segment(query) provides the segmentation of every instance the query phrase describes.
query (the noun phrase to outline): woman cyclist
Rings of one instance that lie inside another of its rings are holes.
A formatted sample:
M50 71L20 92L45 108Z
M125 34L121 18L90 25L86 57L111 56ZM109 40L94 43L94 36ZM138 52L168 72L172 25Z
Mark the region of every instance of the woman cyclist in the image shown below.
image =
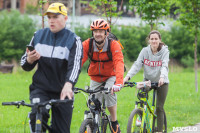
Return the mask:
M135 74L139 72L143 65L144 67L144 81L150 80L152 82L158 82L158 86L160 87L157 91L157 101L156 105L157 119L158 133L162 133L163 129L164 117L164 105L166 98L168 90L168 85L169 81L168 76L168 68L169 56L169 52L168 48L161 40L161 35L159 31L154 30L149 33L147 40L149 45L146 47L142 49L137 59L133 65L124 79L124 82L126 82L132 78Z

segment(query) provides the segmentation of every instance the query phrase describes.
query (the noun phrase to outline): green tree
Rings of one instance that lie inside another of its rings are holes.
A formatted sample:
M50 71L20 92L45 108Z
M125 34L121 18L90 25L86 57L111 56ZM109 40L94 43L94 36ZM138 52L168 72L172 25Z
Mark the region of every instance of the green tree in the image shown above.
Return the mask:
M200 25L200 0L179 0L178 3L181 8L177 10L177 13L180 13L180 17L179 19L183 25L186 25L191 32L195 37L193 47L194 45L194 61L195 77L195 85L197 93L198 91L198 80L197 76L198 70L197 51L197 46L198 36Z
M157 23L158 24L163 24L165 23L161 22L158 23L158 19L162 17L162 16L166 16L169 12L170 4L171 2L167 0L130 0L130 4L131 4L136 7L137 11L137 13L142 14L141 18L145 21L151 26L151 30L153 30Z
M1 45L0 54L0 61L5 60L10 61L13 59L19 60L23 53L26 46L29 42L35 31L35 29L36 25L34 23L32 19L25 15L20 15L19 11L9 11L11 12L6 11L2 11L1 13L0 11L0 47Z
M118 18L122 13L121 8L123 4L123 0L121 0L121 4L120 4L121 6L119 11L117 11L117 5L118 5L117 1L113 0L92 0L94 1L90 1L89 4L89 5L92 9L92 13L94 13L98 15L106 17L108 22L111 26L115 23L116 23L116 22ZM85 3L85 5L88 1L81 0L81 3ZM115 22L113 22L113 17L117 17L116 18Z

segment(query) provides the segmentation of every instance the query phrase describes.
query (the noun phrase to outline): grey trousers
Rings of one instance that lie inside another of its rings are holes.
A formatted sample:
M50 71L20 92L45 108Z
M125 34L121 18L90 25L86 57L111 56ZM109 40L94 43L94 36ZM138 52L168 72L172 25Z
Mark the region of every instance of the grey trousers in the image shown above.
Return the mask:
M157 99L156 108L157 118L157 122L158 132L163 132L164 115L164 104L167 96L168 90L168 84L166 84L162 85L159 89L158 87L157 94Z

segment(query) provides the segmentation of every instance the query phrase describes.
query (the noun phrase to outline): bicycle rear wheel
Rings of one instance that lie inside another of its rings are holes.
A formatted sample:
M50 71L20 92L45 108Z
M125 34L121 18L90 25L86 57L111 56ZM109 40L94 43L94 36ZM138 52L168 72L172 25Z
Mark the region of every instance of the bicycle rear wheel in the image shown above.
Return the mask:
M153 117L153 133L158 132L157 125L157 117ZM163 133L167 133L167 120L165 112L164 113L164 118L163 129Z
M92 120L93 119L85 119L82 123L80 129L79 128L79 133L93 133L94 128L94 124Z
M129 117L127 128L127 133L140 133L142 120L142 114L143 114L142 110L138 109L134 109L131 113ZM144 127L144 133L145 131L145 125Z

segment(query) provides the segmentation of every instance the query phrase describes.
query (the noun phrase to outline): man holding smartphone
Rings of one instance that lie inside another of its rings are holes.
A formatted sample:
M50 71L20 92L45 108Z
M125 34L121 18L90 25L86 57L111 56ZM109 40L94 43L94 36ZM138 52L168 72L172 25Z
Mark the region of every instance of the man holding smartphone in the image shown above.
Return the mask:
M32 103L34 98L39 98L41 103L42 102L52 99L59 99L63 100L66 98L73 99L73 93L72 88L77 82L81 67L82 51L82 43L79 37L74 33L67 29L65 29L65 25L68 18L67 15L67 10L63 3L52 3L44 15L47 15L49 28L42 29L37 31L34 35L29 45L34 47L34 51L29 51L28 46L25 53L21 59L21 64L22 68L26 71L31 71L38 63L38 67L33 77L32 85L31 83L30 88L30 99ZM72 113L73 108L71 103L66 103L52 108L52 123L53 133L70 133L70 128ZM35 111L33 108L30 117L30 123L32 128L32 132L35 132ZM44 108L43 120L47 123L49 116L49 110Z

